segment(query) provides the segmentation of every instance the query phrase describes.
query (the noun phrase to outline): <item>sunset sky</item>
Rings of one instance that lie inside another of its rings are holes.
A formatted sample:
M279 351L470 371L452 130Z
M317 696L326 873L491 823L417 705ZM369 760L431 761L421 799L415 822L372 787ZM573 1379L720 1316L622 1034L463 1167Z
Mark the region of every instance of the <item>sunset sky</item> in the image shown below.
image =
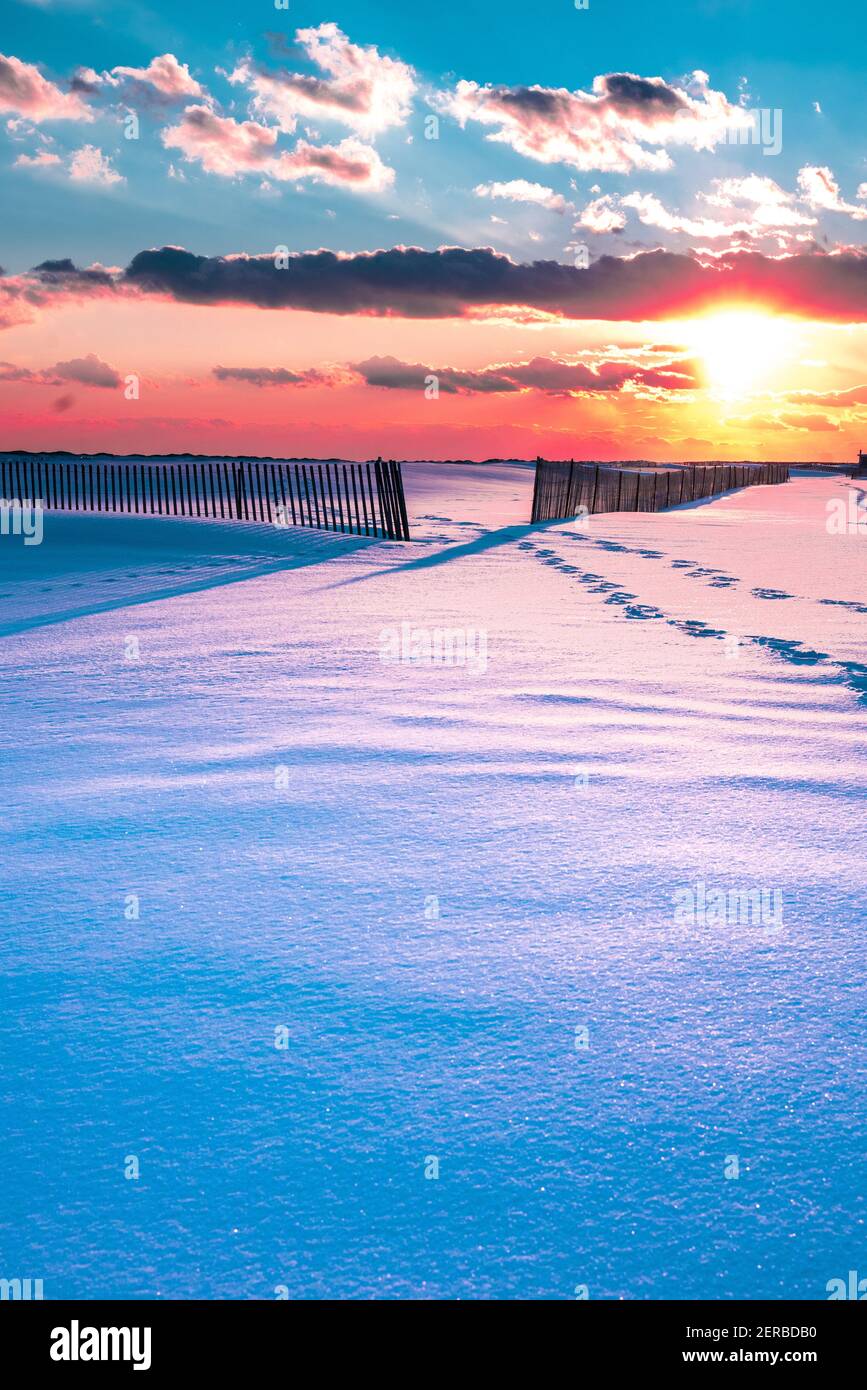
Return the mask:
M849 459L867 443L867 173L863 15L844 0L704 0L654 7L631 0L546 0L540 7L502 3L418 5L166 3L9 0L0 56L0 163L4 206L0 290L0 448L332 456Z

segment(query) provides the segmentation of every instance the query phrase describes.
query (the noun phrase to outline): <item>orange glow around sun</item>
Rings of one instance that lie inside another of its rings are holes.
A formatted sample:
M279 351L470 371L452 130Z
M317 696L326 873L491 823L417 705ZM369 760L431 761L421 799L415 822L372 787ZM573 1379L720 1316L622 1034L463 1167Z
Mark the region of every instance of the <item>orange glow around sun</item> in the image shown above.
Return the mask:
M684 325L685 335L698 359L710 391L722 400L739 399L769 388L800 348L800 332L792 320L753 310L731 310L700 317Z

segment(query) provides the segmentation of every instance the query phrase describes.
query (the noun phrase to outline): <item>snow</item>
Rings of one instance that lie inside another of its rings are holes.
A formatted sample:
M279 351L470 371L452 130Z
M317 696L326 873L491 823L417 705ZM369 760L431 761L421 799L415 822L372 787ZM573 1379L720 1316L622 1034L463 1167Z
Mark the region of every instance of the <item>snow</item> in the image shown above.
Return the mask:
M0 907L0 1104L7 1174L0 1234L3 1274L44 1278L46 1297L133 1297L478 1296L671 1298L826 1298L825 1283L864 1263L864 718L867 699L866 534L829 534L827 502L865 494L843 477L803 477L659 514L621 514L529 527L530 466L404 465L413 543L390 543L241 524L47 514L42 546L0 537L0 703L5 790L0 843L10 882ZM678 918L677 895L729 889L780 894L783 922ZM381 658L436 650L444 634L463 665Z

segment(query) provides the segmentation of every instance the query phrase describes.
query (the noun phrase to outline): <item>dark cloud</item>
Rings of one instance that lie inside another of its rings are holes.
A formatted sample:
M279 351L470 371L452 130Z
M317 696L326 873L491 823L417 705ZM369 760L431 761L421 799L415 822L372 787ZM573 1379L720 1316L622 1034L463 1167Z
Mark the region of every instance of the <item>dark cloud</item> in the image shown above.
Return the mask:
M266 78L275 85L304 97L311 104L321 103L325 105L340 107L348 111L366 111L370 106L371 93L369 84L360 84L356 87L341 89L332 81L311 75L271 71L262 64L258 64L252 69L256 75Z
M352 369L370 386L394 389L422 390L435 378L439 392L448 394L499 393L533 390L555 395L596 393L622 390L626 384L672 390L692 389L699 384L694 363L678 361L649 369L628 361L611 360L590 364L583 362L573 363L556 357L537 357L526 363L500 364L474 371L405 363L391 356L372 358L352 365Z
M622 112L635 112L660 111L668 114L680 110L687 110L689 105L683 93L665 83L661 79L651 80L627 73L607 74L599 79L598 90L601 96L610 100L610 104Z
M91 353L85 357L57 363L54 367L34 370L6 362L0 362L0 381L24 383L39 386L60 386L70 381L85 385L106 388L117 388L121 382L119 374L111 367Z
M82 358L78 358L56 364L53 370L57 377L67 381L74 381L81 384L106 388L117 388L121 383L121 378L115 370L91 353Z
M40 375L29 369L9 362L0 362L0 381L7 382L13 382L40 383Z
M110 272L98 267L86 269L78 269L70 258L55 260L46 260L35 267L31 273L42 285L50 286L54 285L64 288L72 288L78 285L84 288L93 287L114 288L115 278Z
M224 381L238 381L259 387L270 386L296 385L301 386L328 384L328 375L315 369L311 369L303 372L294 372L286 368L250 367L224 367L219 365L213 368L213 375L216 379Z
M26 322L32 308L99 295L158 295L198 305L234 304L350 315L370 315L425 319L492 314L520 317L537 314L614 321L662 320L737 305L840 322L867 322L867 251L852 248L836 254L813 252L774 259L752 251L699 256L656 250L629 257L603 256L585 270L551 260L520 264L489 248L443 248L433 251L402 247L346 255L324 250L292 254L285 269L276 255L205 257L176 246L139 252L124 272L110 272L98 266L80 270L68 259L45 260L28 275L0 279L0 323Z
M91 70L85 69L79 69L73 74L69 84L71 91L86 95L98 94L101 89L101 82L97 74Z
M499 105L503 110L551 119L568 111L572 102L571 94L556 90L524 86L510 89L504 87L495 89Z
M535 310L577 319L637 320L673 317L736 301L783 311L852 322L867 320L867 255L863 251L770 258L757 253L732 252L700 260L695 256L658 250L627 258L603 256L585 270L551 260L520 264L489 248L444 248L432 251L404 247L345 255L323 250L292 255L288 268L279 268L274 256L203 257L175 247L139 252L123 275L121 283L193 303L239 303L271 308L291 307L322 312L436 318L511 307Z
M513 392L519 390L519 386L495 369L479 371L464 371L449 367L434 368L420 364L405 363L391 356L371 358L352 365L352 369L370 386L394 389L424 389L431 377L436 377L438 391L447 394L478 392Z
M302 60L305 55L302 49L297 45L290 41L286 34L278 31L265 31L263 36L267 43L272 54L281 58L289 56L296 60Z

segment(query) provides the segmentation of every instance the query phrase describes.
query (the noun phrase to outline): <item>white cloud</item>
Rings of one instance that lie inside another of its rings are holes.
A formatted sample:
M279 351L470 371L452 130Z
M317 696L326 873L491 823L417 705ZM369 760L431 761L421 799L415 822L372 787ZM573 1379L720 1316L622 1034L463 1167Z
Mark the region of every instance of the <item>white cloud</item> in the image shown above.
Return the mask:
M837 212L845 214L856 220L867 220L867 208L846 202L842 197L839 186L831 170L826 166L804 166L798 173L798 182L802 198L813 209ZM860 187L858 197L862 196Z
M521 179L506 182L495 182L477 185L473 190L476 196L503 199L537 205L547 209L561 213L567 211L570 205L564 197L547 186Z
M711 192L697 195L705 203L730 215L726 217L690 216L669 208L655 195L635 191L623 196L603 195L588 204L579 216L576 226L600 233L620 230L626 223L625 209L633 211L642 225L696 239L717 241L736 236L740 238L767 235L787 239L793 229L814 226L817 220L797 207L794 195L787 192L767 176L753 175L713 180Z
M579 216L576 225L598 234L602 234L619 231L626 225L627 217L616 208L614 198L610 195L603 195L587 204Z
M743 177L732 177L712 181L713 193L698 195L702 200L713 206L725 209L734 209L746 204L751 210L751 215L759 226L770 228L778 228L815 225L816 220L798 210L794 205L794 195L783 189L770 177L753 174Z
M407 121L415 88L414 69L401 61L381 55L375 46L362 47L351 42L335 23L325 23L315 28L297 30L295 41L326 76L304 75L284 69L270 70L248 58L241 61L230 75L230 81L252 91L251 110L258 117L276 121L283 132L294 133L299 117L334 120L369 138L391 127L403 125Z
M456 118L462 126L471 120L491 128L488 140L505 143L524 156L545 163L562 163L578 169L626 172L635 168L653 171L669 169L672 162L666 146L687 146L698 150L711 149L725 138L728 131L752 125L749 114L709 87L707 74L695 71L689 81L674 86L657 77L645 78L629 73L615 73L595 77L591 92L533 86L484 86L472 81L460 80L452 90L436 94L435 106Z

